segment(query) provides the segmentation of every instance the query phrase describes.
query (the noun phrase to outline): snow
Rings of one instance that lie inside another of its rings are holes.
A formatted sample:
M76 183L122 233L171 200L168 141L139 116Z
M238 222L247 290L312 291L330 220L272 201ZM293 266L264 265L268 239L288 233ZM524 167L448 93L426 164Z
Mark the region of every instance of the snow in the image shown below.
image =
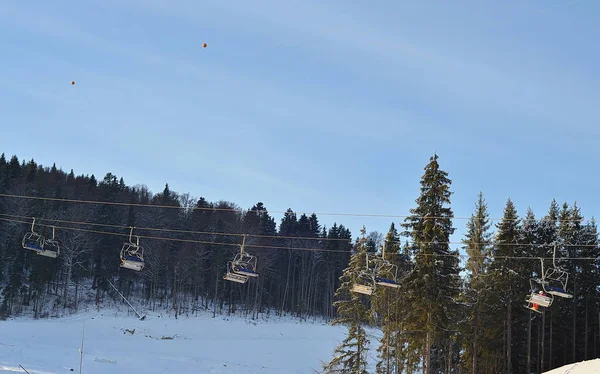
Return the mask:
M329 362L335 346L345 337L346 328L342 326L331 326L323 321L304 321L289 317L273 317L251 320L238 317L218 316L214 319L211 312L202 312L196 317L175 317L165 314L149 313L144 321L140 321L134 316L115 310L104 310L99 312L88 312L66 317L36 320L24 317L0 321L0 373L25 373L20 364L31 374L79 373L80 356L79 351L84 326L84 342L82 372L87 374L104 373L163 373L175 370L179 373L205 373L209 374L246 373L308 374L320 370L322 362ZM600 358L567 365L548 371L543 374L600 374ZM374 372L376 349L380 332L375 329L367 329L371 344L369 355L370 367L368 372Z
M600 373L600 359L594 359L596 360L583 361L578 363L574 363L562 366L562 367L554 369L550 371L544 372L544 374L589 374Z
M79 351L84 325L83 373L89 374L100 373L164 373L174 370L178 373L256 373L301 374L312 373L321 368L321 363L330 361L335 346L341 342L347 330L342 326L331 326L323 321L307 322L292 318L278 317L253 321L237 317L218 316L213 319L212 313L204 312L196 317L178 317L149 313L144 321L115 311L100 310L67 317L47 319L16 318L0 322L0 373L26 373L18 365L22 365L31 374L79 373L80 356ZM369 354L373 363L377 345L377 331L370 329L371 347Z

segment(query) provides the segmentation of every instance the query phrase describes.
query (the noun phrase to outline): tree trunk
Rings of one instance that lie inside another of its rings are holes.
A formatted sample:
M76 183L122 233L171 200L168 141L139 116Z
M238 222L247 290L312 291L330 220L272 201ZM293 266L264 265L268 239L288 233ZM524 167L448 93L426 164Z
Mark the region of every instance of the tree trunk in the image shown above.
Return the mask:
M427 311L427 323L426 342L424 350L423 359L423 374L431 374L431 356L432 338L431 323L432 319L432 315L431 311Z
M452 338L450 337L449 336L447 345L446 362L446 367L445 374L451 374L452 372L452 363L453 355L452 342Z
M290 250L288 253L288 260L286 274L286 280L282 299L281 303L281 307L280 312L282 316L283 314L286 309L286 305L290 280L290 272L291 270L292 254Z
M543 372L545 368L545 364L544 366L545 360L545 322L546 312L544 309L542 316L541 339L540 337L541 353L541 360L540 358L541 366L541 371Z
M549 340L548 361L548 365L547 367L550 371L553 367L553 349L552 345L553 339L553 314L551 314L550 317L550 323Z
M219 266L218 255L217 257L217 263L215 269L215 289L213 305L213 318L215 318L217 313L218 295L219 274Z
M71 254L67 254L67 258L65 260L66 271L64 272L66 273L64 281L63 298L63 308L67 308L68 296L68 289L69 285L72 275L72 263L73 259Z
M528 316L527 338L527 359L526 374L530 374L531 372L531 345L532 323L532 313L529 309ZM472 373L476 373L475 371Z
M478 319L479 315L477 305L475 305L475 309L473 325L474 327L473 332L472 355L472 373L476 374L478 371L477 365L478 357Z
M576 342L576 333L577 335L576 326L576 304L577 304L575 300L577 300L575 295L576 291L575 284L575 278L574 276L573 285L573 300L571 304L572 304L572 358L573 362L577 362L576 357L577 359Z
M588 300L586 297L585 304L585 319L584 348L584 358L582 359L587 360L588 358L588 326L589 328L588 319Z
M540 359L541 355L540 348L541 347L539 343L540 338L541 334L541 323L538 323L538 327L537 338L538 342L537 347L536 368L536 372L541 374Z
M507 309L507 340L506 338L507 344L506 350L507 368L507 374L512 374L512 369L513 371L512 364L512 306L510 300Z

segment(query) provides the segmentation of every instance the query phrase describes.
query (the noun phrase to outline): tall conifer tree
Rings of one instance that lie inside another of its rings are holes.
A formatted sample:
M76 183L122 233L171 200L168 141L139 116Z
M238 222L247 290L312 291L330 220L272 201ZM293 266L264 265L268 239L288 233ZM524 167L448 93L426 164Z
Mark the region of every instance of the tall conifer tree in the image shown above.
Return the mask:
M519 308L516 314L520 313L528 285L528 281L525 272L524 262L514 258L522 255L520 235L520 220L512 200L509 198L506 203L502 221L498 223L493 252L493 260L490 266L493 288L492 294L495 295L498 308L493 322L504 329L492 339L497 342L502 342L503 372L509 374L514 372L513 364L514 358L519 352L513 351L513 335L515 331L515 310Z
M465 352L466 361L473 373L480 373L478 363L486 340L484 334L484 329L487 324L485 320L487 312L486 304L482 296L489 291L489 283L487 279L491 247L491 236L489 218L486 201L480 191L474 212L467 223L467 232L463 241L468 258L466 268L468 270L467 285L464 296L469 307L467 311L468 315L467 320L470 324L470 339L466 339Z
M450 207L451 181L448 177L448 173L440 169L436 153L425 167L421 182L421 195L416 199L417 207L410 210L410 215L402 225L406 230L403 234L412 238L412 248L415 258L415 268L407 279L405 294L407 298L406 313L407 323L415 333L411 335L411 346L422 355L423 373L427 374L443 371L452 365L455 348L452 332L457 298L459 293L460 283L457 251L452 251L449 245L450 237L454 232L452 225L453 212Z
M336 300L334 305L337 309L338 316L331 324L336 325L342 324L348 326L348 335L339 346L335 348L333 359L323 367L323 374L337 373L342 374L367 374L367 354L369 342L364 326L368 317L368 309L363 302L362 295L351 291L352 286L357 279L360 271L366 267L367 247L366 229L363 227L361 231L362 237L356 242L356 251L351 257L349 265L344 271L340 279L341 283L335 294Z

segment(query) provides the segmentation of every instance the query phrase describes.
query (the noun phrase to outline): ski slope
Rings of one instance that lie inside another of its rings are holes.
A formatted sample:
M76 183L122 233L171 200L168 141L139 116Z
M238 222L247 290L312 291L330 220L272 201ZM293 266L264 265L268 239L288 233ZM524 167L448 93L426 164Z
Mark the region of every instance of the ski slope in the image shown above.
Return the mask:
M582 362L565 365L562 367L554 369L550 371L544 372L544 374L600 374L600 359L594 359L596 360L582 361Z
M122 311L101 311L84 313L68 317L45 319L18 318L0 322L0 373L25 373L20 364L31 374L79 373L80 353L82 331L85 326L82 372L87 374L106 373L122 374L139 373L163 373L167 372L221 374L237 373L252 374L258 373L307 374L320 370L322 361L329 361L334 348L344 338L346 328L338 326L331 326L321 321L305 322L294 318L278 317L254 321L236 317L217 316L213 319L211 313L205 312L190 318L149 313L143 322L132 316L124 316ZM600 374L600 359L565 365L543 374ZM371 343L369 372L374 372L376 349L380 331L368 328Z
M195 317L180 317L176 319L169 315L149 314L144 321L114 311L90 312L62 318L42 319L18 318L0 322L0 373L25 373L18 365L22 365L30 374L79 373L81 335L85 324L82 372L87 374L104 373L165 373L169 372L186 373L253 373L305 374L320 370L322 361L326 362L330 360L334 347L341 342L346 331L345 327L331 326L322 321L306 322L297 319L272 317L267 320L252 321L236 317L213 316L207 311ZM374 359L378 333L374 330L369 330L372 341L370 356Z

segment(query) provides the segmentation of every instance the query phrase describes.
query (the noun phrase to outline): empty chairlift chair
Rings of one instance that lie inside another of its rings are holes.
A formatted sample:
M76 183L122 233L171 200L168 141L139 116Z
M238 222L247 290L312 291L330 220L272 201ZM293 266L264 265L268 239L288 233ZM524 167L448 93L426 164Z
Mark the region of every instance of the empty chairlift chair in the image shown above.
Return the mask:
M399 288L400 284L397 279L398 267L385 259L385 244L383 245L381 256L376 256L372 261L374 267L370 267L369 253L365 251L366 261L366 269L360 272L351 289L354 292L368 295L372 295L376 288L376 286L380 286L394 288Z
M59 243L55 238L55 227L52 227L52 238L50 239L46 239L44 243L43 250L38 252L39 255L48 257L52 258L56 258L59 256L60 252L60 247Z
M372 271L367 269L360 272L356 280L352 286L351 291L357 293L368 295L372 295L375 289L375 278Z
M22 247L25 249L35 251L39 255L54 258L58 257L59 253L59 245L54 236L55 231L54 227L52 228L53 232L52 239L46 240L43 235L39 234L34 230L36 218L33 218L32 225L30 231L25 234L22 240Z
M139 237L135 236L137 242L133 243L133 227L131 227L129 241L124 243L120 253L120 258L121 260L120 267L137 271L142 271L145 265L143 255L143 248L139 244Z
M373 294L375 290L376 286L376 276L375 269L369 266L370 259L369 258L369 254L363 247L365 259L365 269L361 270L352 285L351 290L352 292L361 294L369 296Z
M375 281L377 285L394 288L398 288L401 286L397 280L397 273L398 269L397 266L391 263L385 259L385 254L386 244L384 243L382 250L382 254L380 258L379 257L375 259Z
M238 274L234 272L233 267L233 261L229 261L227 264L227 271L223 278L223 279L234 282L243 284L247 282L248 281L248 277L247 276Z
M257 268L257 258L254 256L244 251L246 235L243 235L243 240L240 246L240 252L236 254L233 260L228 262L227 267L227 271L223 278L226 280L232 281L238 283L246 283L250 277L258 277L259 275L256 270Z
M543 276L543 281L542 286L544 291L555 296L566 298L573 298L573 295L567 292L568 274L565 270L557 266L556 265L556 245L555 243L553 254L553 266L547 270Z
M42 251L45 243L45 238L41 234L37 233L34 229L36 218L34 217L30 231L25 234L22 240L22 247L25 249L32 250L38 252Z

